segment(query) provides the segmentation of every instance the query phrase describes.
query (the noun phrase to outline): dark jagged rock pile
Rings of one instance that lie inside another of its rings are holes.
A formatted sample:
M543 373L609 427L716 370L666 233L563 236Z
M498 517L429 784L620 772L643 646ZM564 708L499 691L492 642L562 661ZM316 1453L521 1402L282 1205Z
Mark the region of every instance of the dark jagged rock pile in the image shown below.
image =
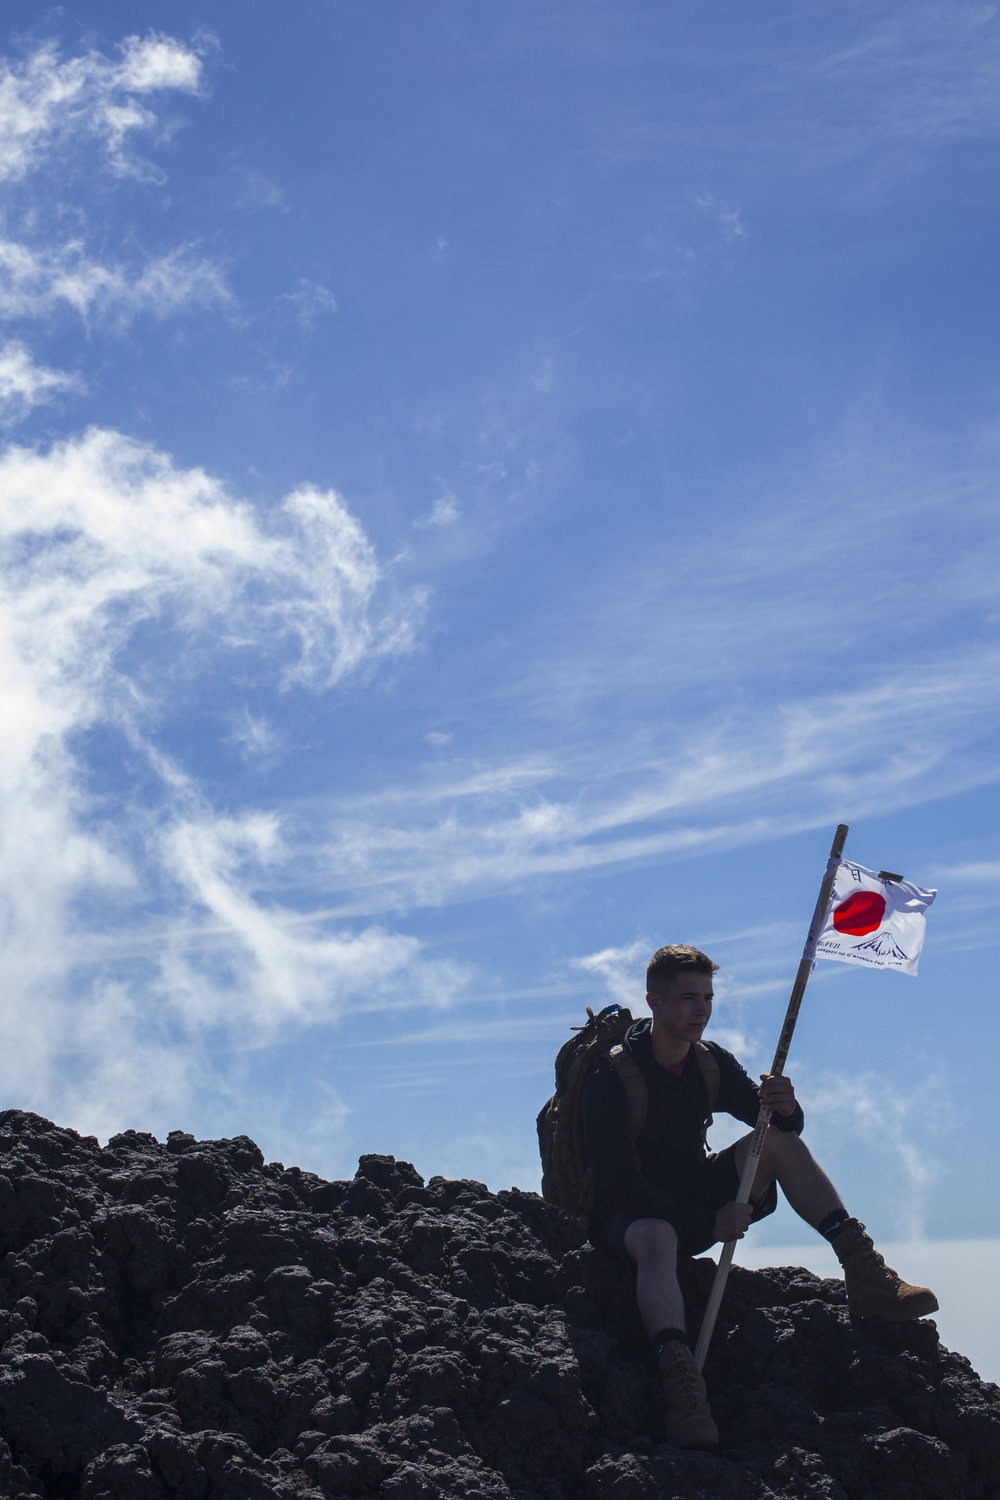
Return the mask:
M388 1500L646 1500L653 1497L993 1500L1000 1495L1000 1390L977 1379L966 1360L940 1348L934 1324L854 1327L847 1317L840 1285L795 1269L733 1273L706 1374L723 1437L720 1455L682 1453L665 1444L663 1400L639 1330L628 1281L587 1247L577 1226L530 1193L490 1191L472 1181L422 1180L411 1166L388 1157L364 1156L353 1182L332 1182L264 1160L249 1138L205 1143L175 1132L166 1143L129 1131L101 1145L21 1111L0 1112L0 1198L4 1256L0 1274L0 1492L7 1496L126 1500L326 1500L378 1496ZM689 1265L689 1298L695 1308L706 1292L712 1264L700 1260Z

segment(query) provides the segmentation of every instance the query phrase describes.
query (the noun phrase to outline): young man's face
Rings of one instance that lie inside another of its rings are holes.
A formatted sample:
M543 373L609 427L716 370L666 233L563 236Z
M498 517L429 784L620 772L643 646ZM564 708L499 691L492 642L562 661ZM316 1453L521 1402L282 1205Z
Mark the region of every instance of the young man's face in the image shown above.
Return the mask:
M712 975L692 972L679 975L671 983L663 995L648 993L646 998L653 1015L653 1030L664 1040L669 1039L677 1043L691 1043L699 1040L711 1016L714 990Z

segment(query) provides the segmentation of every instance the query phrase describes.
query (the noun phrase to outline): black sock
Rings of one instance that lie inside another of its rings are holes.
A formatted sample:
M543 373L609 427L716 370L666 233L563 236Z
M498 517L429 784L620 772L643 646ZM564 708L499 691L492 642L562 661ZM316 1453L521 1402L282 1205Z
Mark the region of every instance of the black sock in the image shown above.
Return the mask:
M690 1347L686 1331L680 1329L666 1327L652 1336L652 1345L658 1358L668 1342L675 1341L679 1342L686 1347Z
M849 1217L847 1210L841 1206L827 1215L815 1226L818 1232L826 1239L831 1242L840 1231Z

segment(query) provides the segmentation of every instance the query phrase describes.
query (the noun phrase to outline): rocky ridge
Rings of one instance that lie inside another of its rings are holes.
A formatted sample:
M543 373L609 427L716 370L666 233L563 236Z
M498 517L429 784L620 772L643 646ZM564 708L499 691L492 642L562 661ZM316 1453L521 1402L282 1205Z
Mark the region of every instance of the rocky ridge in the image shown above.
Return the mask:
M901 1326L850 1323L840 1285L794 1268L733 1272L706 1374L724 1443L718 1455L683 1453L666 1444L662 1398L626 1279L585 1244L579 1226L528 1192L491 1193L477 1181L422 1180L412 1166L385 1156L363 1156L353 1181L333 1182L265 1160L251 1139L200 1141L176 1131L164 1143L130 1130L101 1145L28 1113L0 1111L0 1493L23 1500L322 1500L378 1496L390 1500L646 1500L702 1496L717 1500L895 1500L1000 1500L1000 1389L979 1380L965 1359L942 1348L932 1321ZM703 1259L686 1267L693 1316L707 1292L713 1264Z

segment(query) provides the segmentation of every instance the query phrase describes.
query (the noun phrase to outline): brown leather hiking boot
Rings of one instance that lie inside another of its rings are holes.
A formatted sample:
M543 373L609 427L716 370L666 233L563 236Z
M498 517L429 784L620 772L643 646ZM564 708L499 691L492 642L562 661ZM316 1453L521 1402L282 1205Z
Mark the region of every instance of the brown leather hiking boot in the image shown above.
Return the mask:
M680 1341L670 1340L659 1355L659 1365L668 1407L667 1416L668 1443L681 1448L715 1448L719 1442L719 1433L710 1411L705 1384L695 1365L691 1351Z
M850 1315L862 1318L878 1316L892 1322L902 1322L925 1316L938 1310L938 1301L931 1289L912 1285L902 1280L897 1273L886 1265L883 1258L876 1250L862 1223L849 1217L839 1233L830 1242L843 1268Z

